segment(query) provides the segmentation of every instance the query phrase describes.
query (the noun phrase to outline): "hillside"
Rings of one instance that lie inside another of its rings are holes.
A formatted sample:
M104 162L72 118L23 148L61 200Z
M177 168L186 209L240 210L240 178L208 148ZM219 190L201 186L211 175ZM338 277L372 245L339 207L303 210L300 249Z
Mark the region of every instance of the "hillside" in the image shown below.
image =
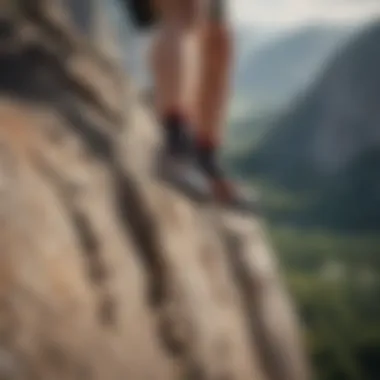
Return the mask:
M380 23L371 26L359 35L338 53L313 87L302 97L295 104L290 111L279 117L273 129L273 133L269 134L263 142L258 155L265 158L266 169L281 172L280 168L276 169L277 165L285 165L293 169L301 162L320 174L333 174L345 168L355 158L367 150L378 146L380 137L378 122L380 116L377 102L380 91L380 76L377 71L380 60L380 49L377 43L380 33Z
M312 191L318 198L316 209L325 214L327 205L335 204L334 211L338 207L345 211L340 218L365 225L379 224L379 209L375 188L377 188L378 154L380 143L380 112L378 101L380 94L380 77L378 68L380 64L380 48L377 42L380 37L380 23L374 23L356 36L333 58L315 84L287 111L276 119L254 152L246 154L240 162L245 171L267 178L282 186L305 191ZM357 206L350 209L348 204Z
M160 148L160 140L154 118L141 101L132 81L120 64L120 50L115 37L115 28L103 8L105 2L85 1L86 11L78 13L77 2L25 1L1 2L0 105L0 378L10 380L196 380L308 380L308 368L300 336L300 326L261 221L256 218L225 211L213 204L200 204L158 181L152 169Z
M326 61L330 56L353 32L354 28L322 25L315 25L284 32L285 34L272 39L260 47L252 48L239 58L234 83L235 91L238 97L247 99L253 108L257 104L271 107L284 105L291 98L309 85L313 79L322 69Z

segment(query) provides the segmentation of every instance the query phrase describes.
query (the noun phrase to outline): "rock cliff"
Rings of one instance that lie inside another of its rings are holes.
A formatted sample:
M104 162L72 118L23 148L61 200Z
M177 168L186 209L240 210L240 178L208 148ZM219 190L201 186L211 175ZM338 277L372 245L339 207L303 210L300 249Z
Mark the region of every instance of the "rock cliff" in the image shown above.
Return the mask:
M299 334L299 326L276 263L259 220L225 212L212 205L200 205L155 180L150 171L160 144L154 118L141 102L130 80L119 66L110 28L102 17L101 3L96 1L80 1L6 0L1 2L0 40L0 379L167 380L173 379L264 380L307 380L308 371Z

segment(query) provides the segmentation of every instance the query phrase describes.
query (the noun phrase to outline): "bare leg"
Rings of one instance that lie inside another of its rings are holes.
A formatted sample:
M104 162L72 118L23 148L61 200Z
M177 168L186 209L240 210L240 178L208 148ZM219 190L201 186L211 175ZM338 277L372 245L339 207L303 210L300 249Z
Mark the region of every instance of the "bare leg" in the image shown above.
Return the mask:
M185 107L186 85L189 73L187 69L186 59L189 46L189 40L198 25L201 13L201 6L200 0L156 0L158 10L161 20L151 52L151 68L153 75L154 85L156 93L160 95L156 97L156 104L158 112L163 112L173 108L181 108Z
M231 35L224 17L223 0L157 0L161 8L161 34L157 37L152 56L152 68L155 79L155 92L158 112L162 119L166 138L166 148L164 152L164 162L178 163L180 158L185 158L185 164L190 154L183 141L188 142L188 126L195 121L195 153L198 170L208 179L214 197L235 207L246 209L247 205L244 199L225 176L217 161L217 152L220 146L228 96L232 56ZM190 57L186 55L187 43L186 39L193 31L197 31L199 58L199 76L193 81L197 88L190 100L192 115L190 124L185 107L186 87L189 71L188 65ZM185 188L194 187L186 180L191 180L184 170L171 172L164 169L164 176L172 182L186 182ZM169 163L160 166L166 168L174 166Z
M215 145L220 145L223 124L229 93L229 85L232 55L232 50L230 32L227 24L221 14L217 13L209 17L202 30L200 38L200 51L201 55L200 72L200 85L198 96L197 119L198 135L205 143ZM220 2L225 0L211 0L211 2Z
M190 39L197 25L201 13L200 0L156 0L160 21L151 53L151 69L153 76L156 109L164 128L167 147L174 153L182 154L187 148L183 146L186 142L189 125L189 111L187 101L187 88L189 72L188 68L188 51Z
M200 165L211 181L212 188L216 197L224 199L229 199L235 196L235 192L231 184L225 177L217 161L217 156L218 150L221 144L222 132L229 94L229 86L232 57L232 51L230 31L224 16L224 0L210 0L211 4L209 16L202 29L200 44L201 61L200 66L200 81L199 92L197 96L197 148Z
M182 70L183 66L182 57L182 51L183 31L179 26L167 23L163 23L158 32L152 49L151 66L153 77L155 92L155 106L158 114L162 115L169 110L182 108L182 99L183 75Z

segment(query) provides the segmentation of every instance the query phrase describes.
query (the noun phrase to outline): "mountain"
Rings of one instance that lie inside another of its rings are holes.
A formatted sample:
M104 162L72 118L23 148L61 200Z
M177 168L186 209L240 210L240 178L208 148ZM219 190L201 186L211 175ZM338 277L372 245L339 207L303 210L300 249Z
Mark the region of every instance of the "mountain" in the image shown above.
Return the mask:
M376 22L364 29L348 42L330 61L325 70L307 92L301 97L283 114L278 117L255 150L245 155L240 164L246 171L260 175L290 189L309 191L318 194L319 202L315 212L319 207L319 214L323 213L328 204L328 214L324 213L324 218L334 213L334 218L340 219L340 223L360 226L380 225L380 200L378 194L380 186L378 172L380 168L380 110L379 106L380 92L380 44L380 22Z
M340 26L317 25L299 28L295 30L286 31L258 47L252 47L249 52L239 58L234 79L234 90L238 99L243 99L251 107L256 105L263 106L283 105L299 91L307 87L322 69L326 61L331 55L352 33L356 27Z

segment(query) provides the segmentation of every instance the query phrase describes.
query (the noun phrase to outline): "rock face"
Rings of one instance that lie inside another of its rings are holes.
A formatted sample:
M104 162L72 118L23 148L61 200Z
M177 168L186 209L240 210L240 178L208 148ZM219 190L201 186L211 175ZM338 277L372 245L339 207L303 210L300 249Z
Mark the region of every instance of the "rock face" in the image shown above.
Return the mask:
M239 215L228 214L211 205L199 205L155 180L150 169L160 144L153 118L141 103L117 62L117 50L112 43L112 31L97 0L79 1L28 0L16 2L11 0L1 2L0 51L0 379L156 380L205 379L305 380L308 375L296 318L259 222Z

